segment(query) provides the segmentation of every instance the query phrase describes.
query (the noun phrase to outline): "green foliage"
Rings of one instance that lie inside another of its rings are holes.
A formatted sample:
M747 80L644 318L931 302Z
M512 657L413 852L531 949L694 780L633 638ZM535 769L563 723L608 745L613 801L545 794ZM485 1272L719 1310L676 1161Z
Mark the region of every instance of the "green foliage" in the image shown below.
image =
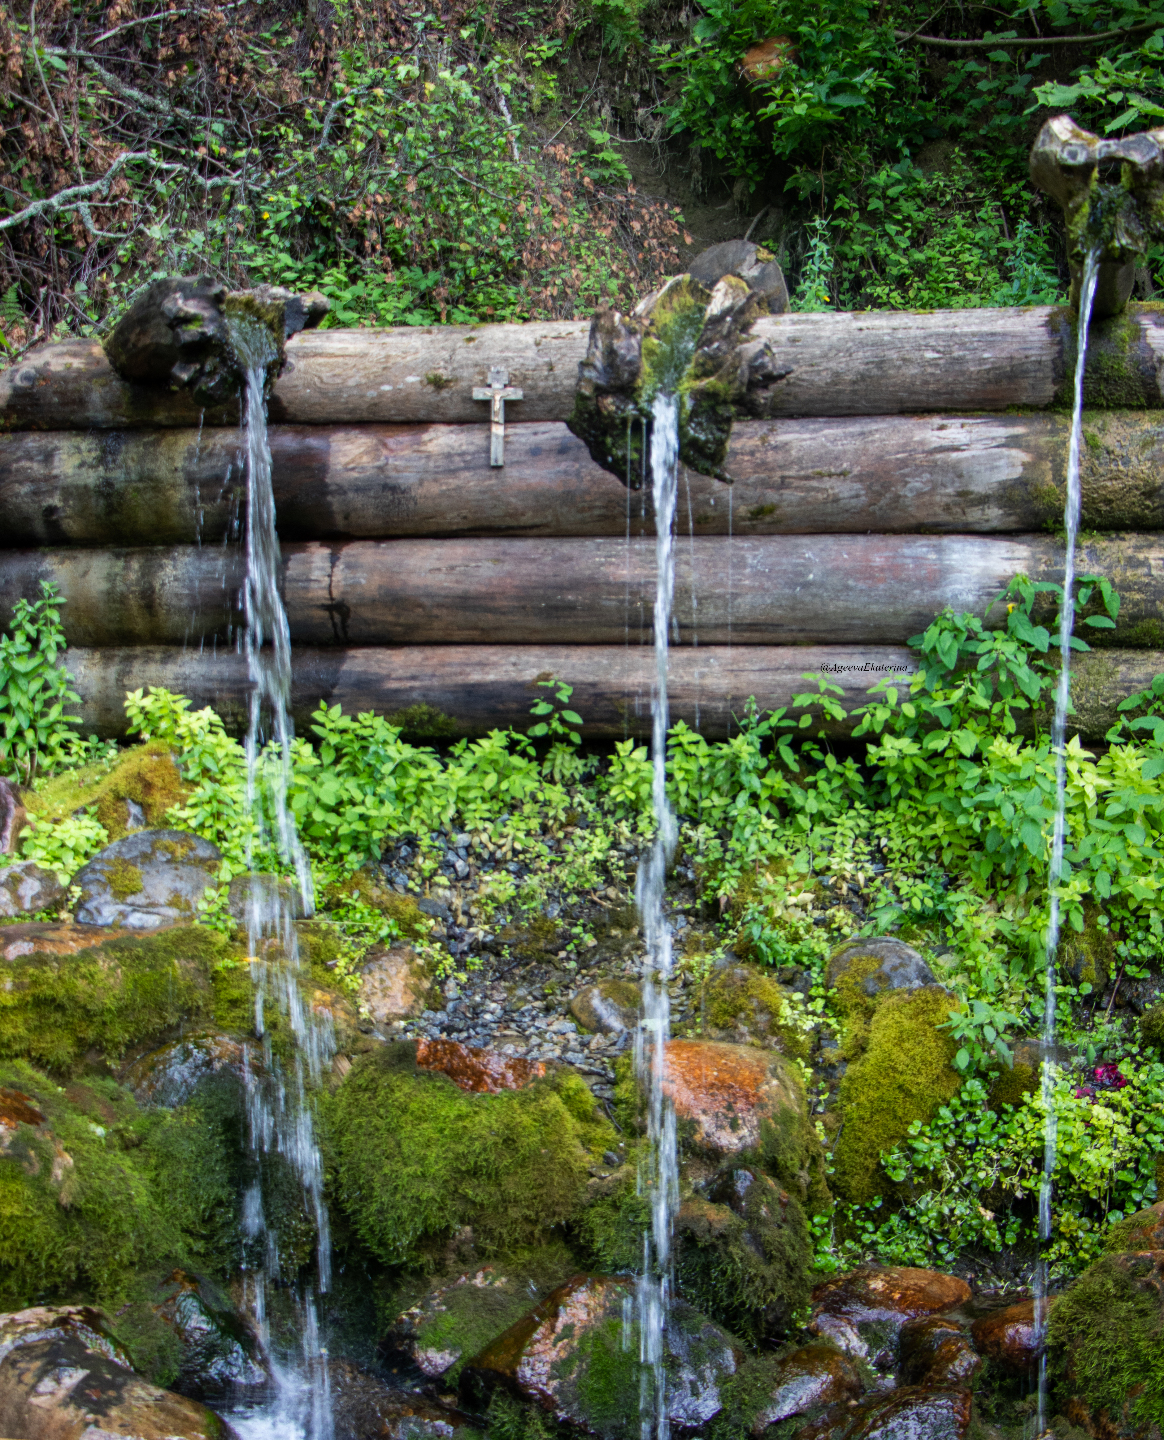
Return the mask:
M9 630L0 637L0 770L31 786L39 769L48 773L67 762L74 745L74 733L69 727L79 723L78 719L65 713L66 706L79 700L61 660L66 645L59 611L64 602L55 585L40 581L41 598L32 602L20 598L14 605Z
M178 1264L224 1274L232 1262L237 1201L222 1133L195 1103L171 1111L141 1112L128 1092L107 1079L95 1078L64 1090L28 1065L9 1062L0 1067L0 1077L14 1122L0 1165L0 1304L15 1310L32 1303L86 1299L114 1308L138 1291L142 1275L164 1273ZM10 1092L27 1098L14 1108Z
M498 1094L467 1093L442 1076L417 1072L410 1047L385 1046L358 1061L339 1092L323 1102L322 1112L334 1191L362 1242L387 1265L416 1264L462 1226L471 1225L476 1242L486 1250L505 1251L546 1239L580 1209L592 1150L601 1153L615 1141L615 1131L594 1112L594 1100L576 1075Z

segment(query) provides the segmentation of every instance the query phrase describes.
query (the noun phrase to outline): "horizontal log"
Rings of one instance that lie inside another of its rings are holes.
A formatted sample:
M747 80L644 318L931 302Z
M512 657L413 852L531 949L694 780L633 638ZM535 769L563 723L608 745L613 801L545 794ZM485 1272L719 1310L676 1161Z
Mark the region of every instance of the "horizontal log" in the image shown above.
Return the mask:
M293 643L323 646L483 644L637 644L649 635L654 594L654 542L646 539L446 539L287 545L283 552L283 592ZM983 615L1012 577L1021 573L1043 581L1062 578L1062 545L1053 536L982 537L844 536L699 537L676 548L674 639L678 644L889 644L905 642L946 606ZM0 624L18 598L35 596L41 579L57 584L68 601L63 618L70 645L229 644L236 635L239 547L185 547L127 550L55 550L0 552ZM1110 577L1123 597L1118 635L1135 645L1156 645L1164 629L1164 535L1090 537L1080 546L1079 571Z
M960 311L787 314L758 321L754 334L770 346L774 362L744 408L755 417L860 415L1048 406L1065 403L1074 349L1073 322L1064 310L1038 307ZM473 400L473 388L486 384L489 368L503 364L525 398L510 404L509 417L528 421L565 420L572 410L579 363L586 352L588 321L502 325L306 331L287 342L288 365L270 397L270 417L279 423L465 423L483 419L483 402ZM0 375L0 429L116 428L234 424L236 405L199 411L188 395L127 384L114 373L97 341L74 340L36 348ZM1164 350L1164 318L1150 308L1131 306L1126 316L1092 325L1086 401L1102 407L1160 407L1164 402L1159 376Z
M1037 530L1061 521L1069 419L1059 414L844 418L738 422L727 461L736 481L730 496L720 483L692 474L680 488L679 528L701 535L782 533L984 533ZM453 535L610 536L654 533L648 492L629 496L559 421L507 426L505 467L491 468L486 426L272 426L270 434L278 528L284 541ZM237 533L246 462L237 431L157 430L18 432L0 436L0 506L3 546L215 543ZM1096 530L1164 530L1164 420L1152 414L1120 411L1088 415L1083 477L1083 527Z
M648 735L654 660L650 648L602 647L451 646L332 650L296 649L293 653L292 707L298 732L310 734L310 715L321 701L342 706L349 715L373 710L423 735L480 734L496 727L528 728L530 707L542 693L536 682L554 675L575 687L571 701L583 718L582 732L596 740ZM670 658L669 692L671 716L714 738L734 730L752 695L762 710L789 705L793 695L816 687L804 677L822 674L841 689L840 703L849 711L865 701L870 687L886 675L913 673L917 657L901 647L712 647L674 651ZM145 648L69 651L65 660L80 694L85 733L119 737L125 733L124 692L147 685L162 686L190 697L195 706L212 705L236 733L245 728L248 687L244 660L234 652L198 655L189 650ZM1147 686L1164 667L1164 651L1107 650L1075 657L1072 688L1080 734L1100 739L1116 717L1119 700ZM827 733L842 734L853 727L853 721L823 725Z

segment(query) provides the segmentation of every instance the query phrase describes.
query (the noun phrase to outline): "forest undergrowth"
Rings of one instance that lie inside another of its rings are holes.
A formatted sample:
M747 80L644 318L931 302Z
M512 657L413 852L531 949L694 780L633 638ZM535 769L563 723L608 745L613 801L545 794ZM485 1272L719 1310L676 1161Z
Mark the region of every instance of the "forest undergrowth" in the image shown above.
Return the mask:
M0 329L10 356L47 337L100 332L145 282L160 274L207 272L236 287L264 281L323 291L333 303L329 324L417 324L586 316L604 300L626 307L706 240L749 231L787 267L799 309L1050 303L1064 294L1066 271L1059 213L1030 189L1026 153L1041 120L1064 108L1105 135L1152 126L1164 112L1164 11L1151 0L1048 0L1036 5L962 6L895 0L875 8L848 0L537 0L506 10L491 0L446 0L428 7L391 0L197 0L180 6L164 0L24 0L0 10ZM1141 296L1153 290L1154 254L1139 276Z
M855 936L894 934L919 948L949 996L942 1024L955 1086L932 1116L882 1155L880 1193L817 1220L818 1264L836 1267L868 1254L905 1263L955 1263L964 1252L995 1254L1031 1239L1042 1152L1042 1099L1017 1045L1040 1030L1055 766L1045 721L1057 660L1038 607L1054 587L1017 579L1008 590L1005 630L946 611L916 640L917 673L883 680L856 716L853 741L830 742L819 723L844 715L827 678L809 675L790 709L764 713L749 704L730 738L710 741L677 722L669 732L668 781L681 829L675 876L697 896L679 958L684 983L701 984L734 954L785 985L786 1025L815 1045L845 1043L846 1001L825 973L837 946ZM493 952L504 969L506 936L520 936L555 900L566 984L594 941L587 918L595 895L629 895L638 855L653 831L649 755L632 737L599 752L583 746L569 686L549 682L526 734L509 729L439 747L412 742L385 718L321 705L292 749L290 804L309 855L319 913L340 942L337 978L354 986L369 946L408 940L437 975L465 978ZM1098 1252L1108 1227L1157 1197L1156 1157L1164 1138L1164 1011L1150 1008L1164 949L1164 676L1144 692L1128 697L1102 746L1071 739L1067 754L1067 850L1059 896L1065 921L1059 968L1060 1039L1072 1056L1054 1089L1060 1139L1053 1265L1072 1274ZM230 932L228 889L258 837L247 800L244 750L216 715L162 689L127 696L132 747L77 737L60 665L60 599L50 591L22 611L0 650L0 753L5 771L31 788L22 852L65 880L111 838L101 798L103 777L170 754L177 774L158 821L205 836L223 855L219 886L208 891L198 924ZM408 897L376 898L380 861L407 841L415 894L440 884L452 834L498 861L475 892L462 946L439 944ZM1084 578L1078 597L1082 627L1110 628L1120 602L1107 583ZM272 850L255 856L256 868L290 874L290 858ZM1149 997L1137 1007L1114 1006L1120 987Z

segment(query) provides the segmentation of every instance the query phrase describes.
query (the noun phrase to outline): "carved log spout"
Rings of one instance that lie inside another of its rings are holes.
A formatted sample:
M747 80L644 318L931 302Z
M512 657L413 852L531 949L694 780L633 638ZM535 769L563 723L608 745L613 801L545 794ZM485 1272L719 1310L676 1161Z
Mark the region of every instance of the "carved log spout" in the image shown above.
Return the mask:
M745 408L748 392L772 381L772 355L765 341L752 338L750 329L759 317L788 310L787 292L778 263L760 258L754 245L729 241L699 256L688 274L674 277L625 316L605 306L593 318L586 357L579 366L579 383L569 428L585 442L594 460L634 490L643 486L648 452L648 425L655 396L662 390L673 391L679 398L679 456L690 469L731 483L725 464L734 417Z
M1072 279L1071 306L1077 309L1082 261L1088 249L1099 246L1101 261L1093 310L1094 320L1118 315L1128 303L1133 286L1136 260L1151 244L1164 238L1164 128L1143 132L1116 140L1103 140L1079 126L1068 116L1060 115L1043 124L1030 155L1032 181L1061 204L1066 218Z
M158 388L189 390L201 405L217 405L237 394L247 367L238 347L239 328L260 326L269 332L271 357L265 366L268 389L285 366L285 339L301 330L314 327L330 309L326 298L315 293L302 296L277 286L259 286L247 291L229 291L225 285L206 278L170 278L153 283L134 303L105 340L104 347L110 363L125 380Z

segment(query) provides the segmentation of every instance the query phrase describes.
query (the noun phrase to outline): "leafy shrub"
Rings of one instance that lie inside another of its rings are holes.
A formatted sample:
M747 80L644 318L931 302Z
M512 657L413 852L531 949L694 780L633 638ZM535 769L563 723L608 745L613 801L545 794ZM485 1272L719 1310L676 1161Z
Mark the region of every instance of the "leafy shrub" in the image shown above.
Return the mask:
M66 645L59 611L64 602L55 585L40 581L41 598L33 602L22 599L15 602L9 631L0 637L0 768L31 786L39 769L51 773L52 767L65 763L74 734L69 727L79 723L76 717L65 714L65 706L79 700L61 660Z

